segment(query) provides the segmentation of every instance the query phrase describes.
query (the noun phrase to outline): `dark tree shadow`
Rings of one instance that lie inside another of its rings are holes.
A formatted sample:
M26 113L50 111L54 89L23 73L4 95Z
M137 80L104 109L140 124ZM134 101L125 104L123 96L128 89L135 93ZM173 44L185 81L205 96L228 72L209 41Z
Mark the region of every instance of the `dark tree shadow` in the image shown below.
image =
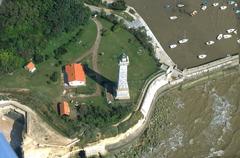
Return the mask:
M116 85L114 84L116 83L108 79L102 75L96 72L90 68L89 68L87 64L85 64L83 65L84 69L84 70L87 76L92 79L100 85L107 90L107 92L113 95L114 94L114 90Z
M14 124L13 124L11 133L10 134L11 141L10 142L11 147L13 148L19 158L22 158L23 156L23 152L21 147L23 140L23 133L25 125L24 116L21 114L11 111L10 112L6 114L6 116L14 120Z
M84 150L81 150L79 153L79 157L82 158L86 158L86 154Z

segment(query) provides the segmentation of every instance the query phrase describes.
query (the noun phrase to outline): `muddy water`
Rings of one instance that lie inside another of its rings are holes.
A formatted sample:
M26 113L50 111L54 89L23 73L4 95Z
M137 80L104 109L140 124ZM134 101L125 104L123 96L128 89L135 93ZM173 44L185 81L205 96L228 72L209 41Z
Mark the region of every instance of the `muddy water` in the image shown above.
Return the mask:
M181 88L172 91L166 95L159 98L154 112L150 122L144 134L130 146L110 156L111 157L128 157L151 158L202 158L217 157L236 158L240 157L240 93L240 83L239 72L230 75L222 74L215 79L208 80L192 87L186 85Z
M220 58L225 57L229 54L239 53L239 46L236 41L239 36L235 35L230 39L217 41L216 39L217 35L221 33L226 34L226 30L232 28L239 28L239 20L232 9L237 9L232 6L227 4L227 0L204 0L206 1L200 0L126 0L129 5L134 7L140 14L145 20L162 45L165 50L180 69L192 67ZM189 42L178 47L174 49L170 49L168 45L176 43L183 38L188 38ZM220 10L219 7L213 7L212 4L214 2L220 2L220 5L228 5L226 10ZM208 2L208 8L204 11L201 10L201 2ZM198 10L198 14L193 17L189 16L189 13L194 10ZM196 57L200 54L205 54L208 56L203 60L201 60ZM208 46L204 43L210 40L215 41L215 44L211 46ZM180 2L186 6L180 9L175 6ZM168 18L171 16L178 16L178 20L172 21Z

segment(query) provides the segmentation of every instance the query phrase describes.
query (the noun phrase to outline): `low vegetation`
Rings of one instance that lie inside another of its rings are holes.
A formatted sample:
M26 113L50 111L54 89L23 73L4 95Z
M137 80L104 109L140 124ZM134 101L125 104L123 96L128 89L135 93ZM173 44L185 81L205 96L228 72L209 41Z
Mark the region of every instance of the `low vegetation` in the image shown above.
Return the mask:
M72 63L84 53L92 47L96 37L96 27L93 21L87 19L89 15L88 11L79 0L65 3L61 0L57 0L58 4L53 0L48 2L47 4L41 3L41 0L37 0L23 7L24 3L20 2L17 6L12 6L11 1L7 2L3 2L4 8L10 7L13 10L18 10L13 7L28 9L32 3L42 16L36 18L37 11L31 9L29 15L23 15L22 20L19 21L19 26L24 25L25 30L8 25L8 21L5 16L1 17L9 28L12 28L12 35L4 25L4 29L0 31L1 36L0 41L6 42L15 41L15 44L10 43L1 49L0 60L2 74L0 77L0 87L1 91L10 93L9 97L29 106L37 112L46 121L63 134L72 137L78 137L82 140L80 144L115 135L119 132L123 132L137 120L140 116L135 114L131 122L126 122L119 127L113 127L112 125L117 123L127 116L135 107L136 103L144 82L150 75L158 70L156 63L148 50L144 48L134 35L122 27L122 22L115 21L115 16L112 17L112 23L102 19L99 19L103 26L102 33L102 39L100 45L97 64L100 71L99 74L91 72L101 77L101 82L97 82L93 76L87 74L87 86L68 90L75 98L70 97L70 95L63 96L64 86L63 88L62 70L63 66L69 63ZM128 78L129 83L131 100L125 101L114 101L113 96L106 98L110 94L114 95L114 89L116 88L118 72L118 64L119 58L122 53L126 53L130 59ZM63 100L68 100L71 108L71 113L70 117L62 117L58 116L57 103ZM35 62L37 70L33 73L30 73L23 68L23 64L31 58ZM92 59L90 55L81 62L92 70ZM95 95L96 83L101 85L101 91L100 95ZM33 32L29 31L35 27L38 34L34 33L36 40L32 40ZM28 93L12 91L13 90L29 89ZM30 43L25 44L27 36L29 36ZM85 94L88 97L78 97ZM19 42L21 43L23 47L19 47ZM31 17L29 22L26 17ZM30 25L36 22L36 26ZM115 8L123 2L118 3ZM20 31L24 36L19 35ZM0 9L0 13L5 11ZM52 17L58 17L56 20ZM61 15L66 12L66 15ZM14 15L15 19L18 16ZM71 9L65 10L70 7ZM12 72L11 74L6 72Z

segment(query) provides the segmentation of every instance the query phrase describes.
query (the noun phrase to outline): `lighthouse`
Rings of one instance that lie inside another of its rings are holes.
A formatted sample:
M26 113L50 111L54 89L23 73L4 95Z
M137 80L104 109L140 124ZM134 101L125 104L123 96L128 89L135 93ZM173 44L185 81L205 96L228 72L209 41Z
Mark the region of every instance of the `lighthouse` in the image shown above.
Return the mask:
M116 93L116 99L120 100L129 99L130 99L128 83L127 79L128 67L129 63L129 59L127 55L123 53L121 56L119 63L119 68L118 81Z

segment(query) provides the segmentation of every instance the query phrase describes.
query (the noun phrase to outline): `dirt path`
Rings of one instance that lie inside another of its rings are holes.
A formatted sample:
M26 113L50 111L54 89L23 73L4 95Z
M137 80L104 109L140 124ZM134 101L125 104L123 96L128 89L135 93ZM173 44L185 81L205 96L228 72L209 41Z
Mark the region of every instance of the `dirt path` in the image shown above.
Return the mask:
M97 27L97 36L93 46L85 53L75 60L75 62L79 63L80 62L85 58L91 55L92 55L92 62L93 70L97 73L99 74L100 72L98 68L97 62L98 58L98 51L101 40L101 35L102 25L95 17L93 20L95 23ZM88 97L99 96L101 92L100 85L96 83L96 90L93 94L81 96L84 97ZM96 79L99 80L99 79L98 75Z

